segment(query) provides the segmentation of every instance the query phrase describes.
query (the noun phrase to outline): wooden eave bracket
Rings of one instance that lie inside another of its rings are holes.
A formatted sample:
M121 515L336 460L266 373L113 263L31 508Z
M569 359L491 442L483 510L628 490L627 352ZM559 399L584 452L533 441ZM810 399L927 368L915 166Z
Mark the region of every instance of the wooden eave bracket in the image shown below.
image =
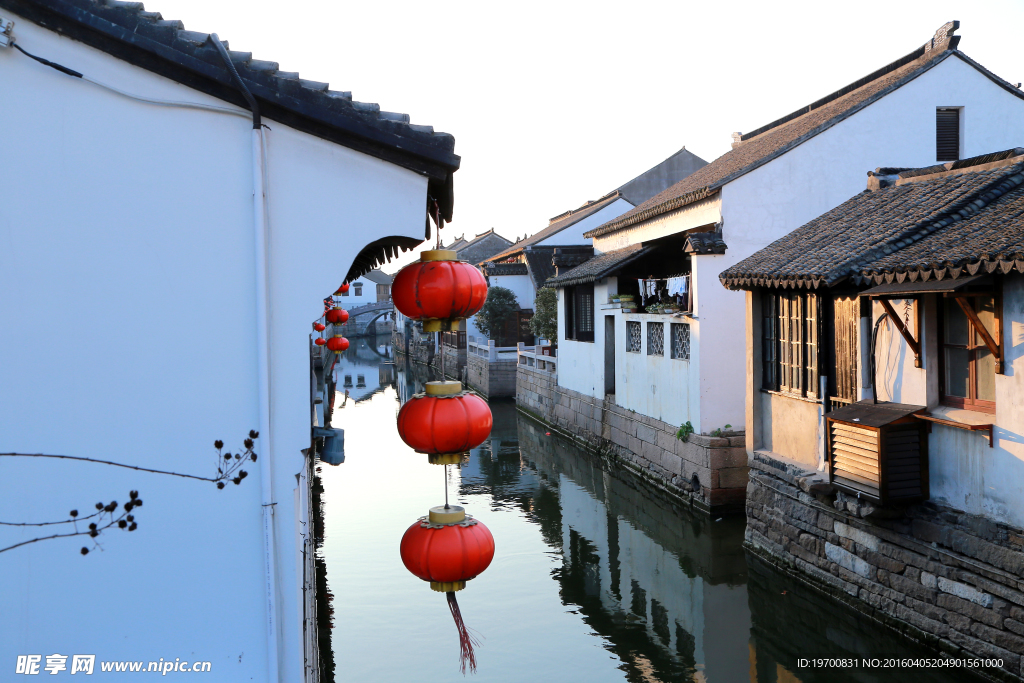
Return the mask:
M921 358L920 344L913 336L893 309L887 298L881 297L876 298L881 304L915 355L915 367L919 368L922 367Z
M927 414L914 414L917 419L933 423L940 424L969 431L987 431L989 436L989 444L990 448L994 448L994 424L972 424L962 423L937 417ZM929 434L931 431L931 426L929 423L928 428Z
M971 325L982 338L986 346L991 353L995 360L995 374L1003 374L1003 361L1001 345L997 344L978 317L971 304L969 299L965 297L955 297L956 301L969 320Z

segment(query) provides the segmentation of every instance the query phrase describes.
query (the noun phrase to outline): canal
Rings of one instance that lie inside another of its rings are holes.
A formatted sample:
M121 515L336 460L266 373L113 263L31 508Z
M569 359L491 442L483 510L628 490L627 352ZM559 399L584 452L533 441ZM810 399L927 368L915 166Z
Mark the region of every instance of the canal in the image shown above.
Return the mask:
M324 538L321 553L333 602L332 642L336 681L391 683L460 681L458 637L444 597L404 569L398 547L406 528L431 507L443 503L446 482L451 499L490 527L498 547L491 567L457 595L466 624L479 635L477 682L604 681L726 683L891 682L909 680L940 683L966 680L964 670L815 669L797 666L800 658L926 657L935 655L779 573L743 552L743 516L710 519L692 514L626 474L610 471L603 461L519 413L511 401L491 402L495 425L490 440L472 452L468 464L446 470L407 448L396 433L395 419L402 400L423 389L427 368L397 360L384 338L357 339L335 368L339 386L332 424L345 430L346 460L341 466L318 465L323 486Z

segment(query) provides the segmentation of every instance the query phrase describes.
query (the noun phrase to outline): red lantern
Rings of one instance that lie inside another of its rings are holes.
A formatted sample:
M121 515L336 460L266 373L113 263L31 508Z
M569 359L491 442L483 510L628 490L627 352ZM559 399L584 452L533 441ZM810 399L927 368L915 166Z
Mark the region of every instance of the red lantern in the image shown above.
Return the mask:
M325 318L327 322L337 325L343 324L348 321L349 317L348 311L339 307L335 307L325 314Z
M454 593L465 588L467 582L482 573L492 561L495 550L494 539L487 527L467 514L462 506L445 506L430 508L428 516L421 518L407 529L401 541L401 558L407 569L422 580L430 582L431 590L446 593L449 606L460 635L460 655L461 669L464 674L468 663L471 673L476 669L474 641L465 625Z
M456 252L449 250L431 250L422 252L420 261L406 266L395 276L392 287L392 294L395 307L407 317L423 321L423 332L433 332L453 329L453 323L471 316L478 312L486 301L487 289L486 280L477 268L468 263L456 260Z
M314 330L320 332L324 331L327 327L322 323L318 322L313 325Z
M327 342L325 339L321 338L315 338L314 343L318 346L324 346Z
M343 283L335 293L335 295L340 295L348 292L350 287L349 283Z
M455 464L462 461L464 454L487 440L492 427L492 415L487 402L475 394L462 391L462 383L455 381L427 382L425 393L413 396L402 407L398 416L398 431L404 442L418 452L428 454L430 462L436 464Z
M341 335L336 335L328 340L326 345L329 350L334 351L337 355L349 348L349 341Z

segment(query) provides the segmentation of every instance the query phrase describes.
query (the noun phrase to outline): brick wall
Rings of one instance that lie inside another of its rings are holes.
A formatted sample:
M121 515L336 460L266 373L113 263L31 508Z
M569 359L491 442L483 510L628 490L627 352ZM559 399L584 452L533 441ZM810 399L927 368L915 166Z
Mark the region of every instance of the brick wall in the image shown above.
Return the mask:
M928 503L901 510L881 510L833 490L823 476L765 454L755 453L750 459L751 469L746 501L747 515L746 545L753 553L867 614L928 645L959 656L1003 659L1003 670L989 669L983 673L998 680L1015 680L1021 671L1024 648L1024 531Z
M518 365L515 396L520 408L627 467L663 489L705 511L742 509L747 483L747 458L744 435L740 432L727 432L720 438L691 434L685 442L676 437L677 427L626 409L604 400L584 395L557 385L555 373Z

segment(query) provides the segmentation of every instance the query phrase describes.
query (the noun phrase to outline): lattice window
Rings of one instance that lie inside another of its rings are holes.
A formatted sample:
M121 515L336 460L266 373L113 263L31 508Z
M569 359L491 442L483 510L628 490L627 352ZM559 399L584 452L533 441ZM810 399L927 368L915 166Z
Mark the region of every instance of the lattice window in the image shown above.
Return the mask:
M664 356L664 324L660 322L647 322L648 343L647 348L647 354L654 356Z
M794 293L765 293L763 301L763 384L766 389L816 398L818 380L819 300L814 294Z
M672 345L672 358L674 359L690 361L690 328L689 324L681 323L671 323Z
M627 352L639 353L641 350L641 323L637 321L626 321L627 343Z

